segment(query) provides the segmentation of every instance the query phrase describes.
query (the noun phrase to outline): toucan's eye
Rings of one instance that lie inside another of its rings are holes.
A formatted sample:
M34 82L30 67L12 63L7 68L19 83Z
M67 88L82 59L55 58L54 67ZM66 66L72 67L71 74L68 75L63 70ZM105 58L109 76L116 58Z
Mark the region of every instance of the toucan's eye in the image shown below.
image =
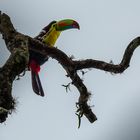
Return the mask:
M53 24L52 27L55 27L56 25L57 24Z

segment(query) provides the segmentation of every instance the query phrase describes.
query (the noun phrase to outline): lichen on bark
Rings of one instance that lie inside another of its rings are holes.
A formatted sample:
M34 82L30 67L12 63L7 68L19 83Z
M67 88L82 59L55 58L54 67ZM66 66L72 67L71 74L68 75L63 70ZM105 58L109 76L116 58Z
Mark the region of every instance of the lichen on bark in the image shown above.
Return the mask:
M15 100L12 96L12 88L13 82L18 75L22 72L24 71L27 66L29 57L28 48L28 38L25 36L17 32L16 31L13 26L9 17L5 14L0 14L0 32L2 35L5 42L7 48L11 53L11 54L5 64L1 67L0 72L0 122L4 122L6 119L6 118L11 112L15 107Z
M9 16L5 14L0 12L0 34L2 34L2 36L5 42L7 48L11 53L10 57L8 59L4 65L0 69L0 123L5 121L7 117L15 107L15 101L12 95L12 86L13 82L18 75L27 69L28 65L29 57L29 51L27 50L31 50L39 53L53 58L57 60L65 70L67 74L67 78L68 76L71 80L71 83L67 84L70 85L71 84L75 86L79 92L80 96L78 102L76 103L77 111L76 113L79 119L79 125L80 127L81 118L84 114L88 120L92 123L97 120L96 116L93 112L91 108L88 104L89 99L91 94L88 90L86 86L83 82L83 81L78 74L78 71L81 70L89 68L94 68L110 72L115 74L120 73L121 73L126 70L129 66L134 50L140 45L140 37L138 37L132 40L127 47L120 63L119 64L115 64L109 63L102 61L90 59L82 60L73 60L67 56L64 52L54 47L51 47L47 46L41 42L26 35L24 35L16 31L11 21ZM64 85L67 89L67 85L66 86Z

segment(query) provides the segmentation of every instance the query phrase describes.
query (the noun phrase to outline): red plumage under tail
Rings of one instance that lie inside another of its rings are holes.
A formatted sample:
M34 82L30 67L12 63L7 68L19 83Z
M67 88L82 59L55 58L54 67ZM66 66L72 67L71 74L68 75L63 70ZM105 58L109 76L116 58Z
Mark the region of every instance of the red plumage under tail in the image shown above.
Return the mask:
M44 96L44 92L42 86L39 76L39 74L38 74L40 70L40 66L34 61L32 60L29 65L31 69L31 73L32 85L33 90L37 95Z

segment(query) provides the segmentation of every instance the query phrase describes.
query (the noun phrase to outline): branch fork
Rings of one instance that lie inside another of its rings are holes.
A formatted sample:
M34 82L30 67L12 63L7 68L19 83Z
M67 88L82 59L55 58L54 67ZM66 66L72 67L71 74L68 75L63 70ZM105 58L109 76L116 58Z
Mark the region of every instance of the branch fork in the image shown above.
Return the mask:
M47 46L37 40L30 37L26 35L24 35L16 31L11 21L9 16L4 13L2 14L0 11L0 34L2 34L4 40L7 48L11 53L10 57L9 58L6 62L3 67L0 68L0 119L0 123L4 122L6 119L8 115L9 111L13 109L15 104L14 100L12 96L12 85L15 78L17 76L24 72L28 65L29 58L29 54L28 50L32 50L37 52L43 55L45 55L57 60L65 70L67 74L67 76L71 79L71 83L76 87L79 92L80 96L79 97L78 103L76 103L77 108L77 112L76 113L79 119L79 128L81 123L81 118L83 115L92 123L97 120L96 116L93 112L91 108L87 103L90 98L91 94L89 93L87 88L83 82L83 80L79 77L78 72L79 70L88 69L94 68L109 72L114 73L114 74L121 73L128 68L134 51L140 44L140 37L138 37L132 40L127 47L123 56L122 61L118 64L109 63L102 61L90 59L82 60L74 60L70 58L62 51L57 48ZM69 86L69 84L67 85L63 85L66 89L67 90Z

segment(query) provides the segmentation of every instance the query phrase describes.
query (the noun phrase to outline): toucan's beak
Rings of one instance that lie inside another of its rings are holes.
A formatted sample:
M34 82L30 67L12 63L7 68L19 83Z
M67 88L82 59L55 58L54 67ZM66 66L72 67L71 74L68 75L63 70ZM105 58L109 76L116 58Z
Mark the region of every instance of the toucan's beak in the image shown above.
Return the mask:
M66 19L64 20L58 21L56 24L56 30L59 31L63 31L68 29L72 29L75 28L80 29L80 27L78 23L78 22L75 21L71 19Z

